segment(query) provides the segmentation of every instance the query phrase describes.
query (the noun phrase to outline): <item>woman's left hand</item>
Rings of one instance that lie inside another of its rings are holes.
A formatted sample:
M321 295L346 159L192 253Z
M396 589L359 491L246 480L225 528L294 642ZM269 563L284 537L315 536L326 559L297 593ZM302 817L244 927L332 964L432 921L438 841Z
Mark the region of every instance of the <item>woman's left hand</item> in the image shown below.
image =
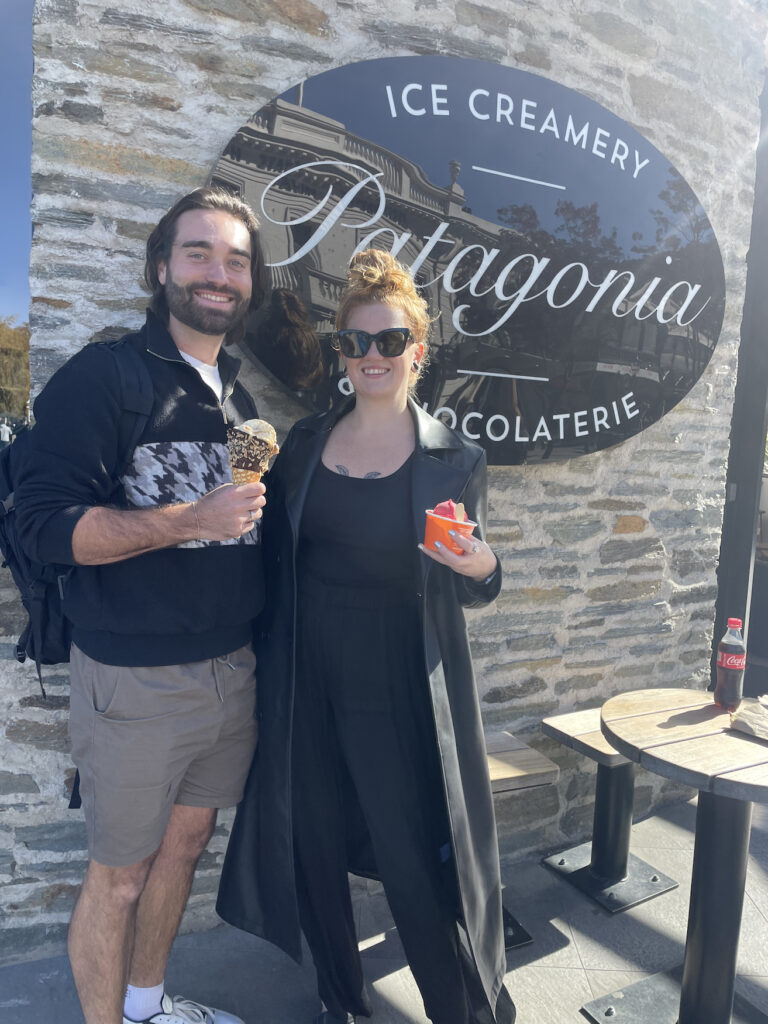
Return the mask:
M438 542L439 550L428 549L422 544L417 545L422 552L435 561L448 566L454 571L480 582L486 579L495 571L497 564L496 556L490 547L484 542L478 538L471 536L467 538L454 531L450 531L452 540L463 549L461 554L454 553Z

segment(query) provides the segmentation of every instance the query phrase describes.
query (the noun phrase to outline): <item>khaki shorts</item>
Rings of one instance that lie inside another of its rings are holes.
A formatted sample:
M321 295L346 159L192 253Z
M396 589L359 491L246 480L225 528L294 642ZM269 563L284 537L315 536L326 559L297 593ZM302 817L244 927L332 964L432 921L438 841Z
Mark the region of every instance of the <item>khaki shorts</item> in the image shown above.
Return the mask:
M250 645L223 657L182 665L139 668L111 666L92 660L73 644L71 652L70 736L73 760L80 772L80 788L87 829L90 857L102 865L119 867L136 863L153 853L160 845L174 804L211 808L231 807L240 801L256 743L257 729L255 718L255 657Z

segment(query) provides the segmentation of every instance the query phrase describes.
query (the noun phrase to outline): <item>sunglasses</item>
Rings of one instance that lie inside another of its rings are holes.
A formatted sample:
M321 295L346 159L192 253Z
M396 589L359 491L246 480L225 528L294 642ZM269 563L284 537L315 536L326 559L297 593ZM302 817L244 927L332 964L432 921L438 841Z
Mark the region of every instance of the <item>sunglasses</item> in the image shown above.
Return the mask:
M365 357L374 341L381 356L394 358L401 355L408 344L414 340L411 330L407 328L388 328L373 334L363 330L349 329L337 331L333 344L333 348L340 349L345 357L354 359Z

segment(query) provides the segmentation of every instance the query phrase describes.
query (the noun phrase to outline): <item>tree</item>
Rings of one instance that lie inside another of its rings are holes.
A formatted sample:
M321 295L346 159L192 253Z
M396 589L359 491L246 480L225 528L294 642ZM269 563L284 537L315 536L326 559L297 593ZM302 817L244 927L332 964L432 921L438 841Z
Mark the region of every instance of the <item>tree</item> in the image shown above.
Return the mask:
M14 318L0 316L0 415L4 414L16 417L24 417L30 395L29 350L30 333L28 324L17 325Z

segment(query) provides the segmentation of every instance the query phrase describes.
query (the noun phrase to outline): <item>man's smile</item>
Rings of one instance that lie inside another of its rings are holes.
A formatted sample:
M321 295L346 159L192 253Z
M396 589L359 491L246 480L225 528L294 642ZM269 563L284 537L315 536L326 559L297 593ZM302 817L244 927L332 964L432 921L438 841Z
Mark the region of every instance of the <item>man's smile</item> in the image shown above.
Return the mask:
M199 290L194 293L199 298L208 301L219 303L228 303L233 301L233 296L229 294L224 294L217 292L205 291Z

